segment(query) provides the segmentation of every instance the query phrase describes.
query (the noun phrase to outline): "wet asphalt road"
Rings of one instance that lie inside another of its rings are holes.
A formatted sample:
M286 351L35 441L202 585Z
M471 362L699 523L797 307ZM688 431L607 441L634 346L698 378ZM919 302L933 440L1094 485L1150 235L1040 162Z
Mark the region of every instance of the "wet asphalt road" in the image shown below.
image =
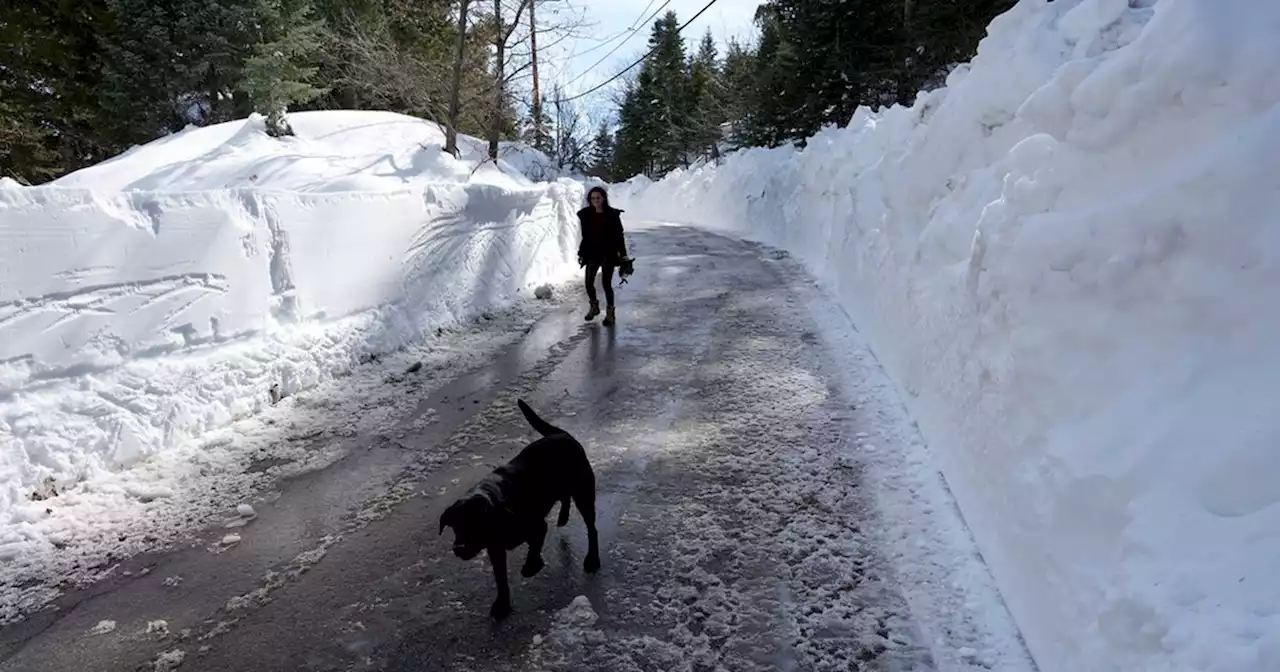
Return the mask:
M230 549L213 544L226 530L212 529L203 544L130 560L116 577L64 597L59 607L0 630L0 671L69 672L163 669L224 671L455 670L924 670L933 668L890 575L863 533L875 525L859 491L859 469L823 452L858 429L845 420L849 404L821 373L822 349L800 294L814 290L790 262L753 245L685 228L666 227L628 233L639 275L619 290L619 325L582 324L582 306L556 307L519 343L489 365L428 392L393 433L351 437L348 456L327 469L287 481ZM525 548L510 555L513 616L495 625L486 615L495 590L483 555L467 564L449 554L450 532L438 537L438 515L465 488L535 437L514 405L518 397L584 442L597 470L602 571L591 577L580 571L586 535L576 509L567 528L551 527L544 550L547 568L531 580L518 576ZM88 634L104 618L117 621L112 633Z

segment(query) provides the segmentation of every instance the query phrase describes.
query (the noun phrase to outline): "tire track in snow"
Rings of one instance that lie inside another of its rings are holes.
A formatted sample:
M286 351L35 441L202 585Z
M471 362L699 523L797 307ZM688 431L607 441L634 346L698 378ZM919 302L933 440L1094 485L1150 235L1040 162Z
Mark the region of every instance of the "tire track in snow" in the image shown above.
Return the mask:
M209 273L189 273L163 276L142 281L96 285L15 300L4 306L0 306L0 328L13 327L15 322L41 312L54 311L66 313L58 321L84 314L112 315L118 311L102 305L141 294L145 296L144 302L128 311L132 313L140 311L174 294L189 291L196 291L220 294L228 292L227 278L221 274Z

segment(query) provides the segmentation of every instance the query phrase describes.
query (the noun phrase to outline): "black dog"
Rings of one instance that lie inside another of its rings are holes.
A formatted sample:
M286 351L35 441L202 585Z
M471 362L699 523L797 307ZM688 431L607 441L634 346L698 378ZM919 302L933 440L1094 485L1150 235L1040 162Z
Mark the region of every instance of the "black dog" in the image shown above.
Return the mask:
M583 446L566 432L544 421L521 399L517 404L527 420L543 437L532 442L507 464L499 467L443 512L440 519L440 535L447 526L455 530L453 553L460 558L468 561L486 549L497 585L498 595L490 610L491 617L501 619L510 614L510 599L506 565L506 553L527 542L530 548L520 574L527 578L535 575L545 566L541 552L547 528L545 518L557 502L561 503L557 526L565 526L570 518L570 498L578 508L588 531L588 548L583 565L586 572L593 573L600 568L597 533L595 525L595 477Z

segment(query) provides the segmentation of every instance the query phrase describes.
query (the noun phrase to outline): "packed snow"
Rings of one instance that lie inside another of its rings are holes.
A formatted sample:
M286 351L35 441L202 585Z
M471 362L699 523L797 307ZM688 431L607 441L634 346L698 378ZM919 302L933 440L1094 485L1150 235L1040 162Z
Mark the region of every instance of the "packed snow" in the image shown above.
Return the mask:
M434 340L448 328L577 275L575 217L584 189L575 181L535 182L549 162L532 150L505 144L499 162L485 162L481 141L461 136L459 159L441 151L443 136L437 125L388 112L315 112L290 115L297 137L271 139L259 117L175 134L41 187L0 185L0 480L0 556L5 584L27 586L0 601L0 618L49 597L29 593L29 579L58 577L93 564L86 557L136 552L135 538L161 536L217 495L208 479L294 429L241 427L235 438L218 432L317 390L364 389L374 399L388 372L376 369L351 380L352 366ZM434 367L423 375L458 375L454 366L494 352L495 343L457 335L446 358L421 349L409 355ZM351 406L357 422L376 422L383 409ZM313 402L292 412L332 414L335 409ZM250 477L220 493L246 493ZM386 361L404 372L404 356Z
M758 239L792 251L842 302L906 397L1040 667L1047 672L1087 670L1204 670L1242 672L1280 669L1280 450L1280 225L1280 4L1263 0L1025 0L992 22L975 58L952 72L944 88L921 94L911 108L861 109L845 128L825 130L801 148L753 149L652 182L642 177L615 188L613 199L635 217L697 223Z

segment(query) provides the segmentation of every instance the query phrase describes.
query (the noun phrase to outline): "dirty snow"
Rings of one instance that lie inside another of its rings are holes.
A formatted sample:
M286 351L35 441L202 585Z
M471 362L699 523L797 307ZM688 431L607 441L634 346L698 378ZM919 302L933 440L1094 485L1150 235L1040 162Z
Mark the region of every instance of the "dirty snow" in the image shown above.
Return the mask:
M116 629L117 625L116 621L112 620L101 620L88 633L92 635L101 635L111 633Z
M1280 225L1280 4L1266 0L1024 0L992 22L975 58L909 108L859 111L847 126L811 137L805 149L750 150L652 182L641 177L616 187L613 198L633 216L696 223L769 242L793 252L840 300L904 395L928 442L929 463L939 464L1042 670L1198 670L1260 672L1280 669L1280 534L1280 347ZM881 501L920 505L915 494L886 488ZM883 456L887 447L869 437L863 451Z

